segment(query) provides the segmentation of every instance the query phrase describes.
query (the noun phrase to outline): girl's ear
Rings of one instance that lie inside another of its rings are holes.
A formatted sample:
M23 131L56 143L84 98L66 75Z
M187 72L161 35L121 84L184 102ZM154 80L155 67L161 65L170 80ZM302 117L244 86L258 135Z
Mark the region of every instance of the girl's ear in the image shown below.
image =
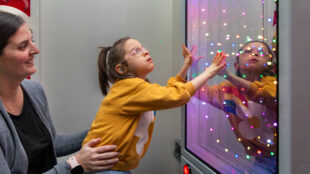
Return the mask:
M127 72L127 68L126 68L122 65L121 64L117 64L115 67L116 72L122 75L126 74Z

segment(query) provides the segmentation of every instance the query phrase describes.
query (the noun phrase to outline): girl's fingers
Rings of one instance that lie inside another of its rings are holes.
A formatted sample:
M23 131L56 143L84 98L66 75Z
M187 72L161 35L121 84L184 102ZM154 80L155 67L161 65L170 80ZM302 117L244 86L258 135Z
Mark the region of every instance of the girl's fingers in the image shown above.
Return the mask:
M193 45L191 51L192 54L195 55L197 50L197 46L195 45Z
M219 57L219 52L217 52L213 59L212 63L216 63L217 65L217 60Z
M215 63L219 64L223 64L226 60L226 56L227 57L225 53L221 52L220 56L218 60L219 61Z
M183 56L185 57L187 55L191 55L191 53L184 44L182 44L182 48Z

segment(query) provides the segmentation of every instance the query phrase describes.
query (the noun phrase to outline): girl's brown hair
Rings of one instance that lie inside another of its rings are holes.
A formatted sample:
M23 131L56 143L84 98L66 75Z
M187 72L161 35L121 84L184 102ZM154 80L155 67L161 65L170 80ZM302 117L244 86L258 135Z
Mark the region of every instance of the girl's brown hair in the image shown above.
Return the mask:
M131 39L130 37L126 37L121 39L120 39L114 43L112 47L101 47L101 50L98 57L99 78L99 83L101 91L103 95L107 95L109 87L109 82L113 83L119 80L129 78L133 76L129 74L121 74L116 71L115 66L120 63L122 63L122 65L126 67L128 66L126 61L124 61L125 53L124 45L127 40Z

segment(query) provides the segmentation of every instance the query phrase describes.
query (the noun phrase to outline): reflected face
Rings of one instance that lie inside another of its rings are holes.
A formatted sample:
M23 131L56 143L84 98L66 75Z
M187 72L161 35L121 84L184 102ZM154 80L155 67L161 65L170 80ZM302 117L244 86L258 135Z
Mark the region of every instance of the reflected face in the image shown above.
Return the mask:
M32 36L31 32L26 24L24 24L20 26L20 27L14 35L10 38L8 43L4 49L3 50L2 55L0 55L0 74L1 74L7 77L18 78L25 78L35 73L36 72L36 68L34 64L34 55L40 53L38 49L34 44L32 40Z
M267 70L268 68L268 61L272 61L271 60L268 49L265 45L259 42L255 42L248 44L239 54L239 62L235 63L235 67L236 69L240 69L241 72L247 72L249 71L254 72L261 73Z
M125 50L125 60L127 61L128 65L128 71L135 74L138 77L145 79L148 73L150 73L154 68L154 64L148 50L144 48L140 42L136 40L132 39L128 39L130 40L127 40L124 46Z

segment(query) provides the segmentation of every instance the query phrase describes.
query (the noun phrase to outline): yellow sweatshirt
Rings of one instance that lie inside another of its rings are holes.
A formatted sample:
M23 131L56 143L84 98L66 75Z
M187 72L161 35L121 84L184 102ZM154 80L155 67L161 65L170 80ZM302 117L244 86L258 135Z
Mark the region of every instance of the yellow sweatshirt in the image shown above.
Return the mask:
M94 138L101 138L101 141L98 146L115 144L118 148L114 151L120 152L119 158L119 162L114 165L113 170L130 170L135 168L139 165L139 160L143 157L149 145L152 135L154 123L154 110L159 110L177 107L186 104L195 93L195 89L191 82L187 82L179 76L177 76L169 79L167 86L161 86L157 84L151 84L140 78L131 78L118 81L113 84L107 96L103 100L101 104L88 134L84 140L83 145Z
M218 108L222 110L231 117L237 117L242 120L237 126L242 138L245 138L249 140L257 139L260 143L265 144L271 144L271 145L276 143L276 137L274 136L275 130L274 123L278 122L277 121L276 114L276 107L277 103L276 100L277 88L276 78L272 76L263 77L261 81L257 81L251 82L248 92L234 85L229 81L224 81L217 85L211 86L205 86L199 90L198 96L200 100L205 101ZM254 123L250 121L257 121ZM261 137L258 140L257 137ZM254 124L254 128L252 127Z

